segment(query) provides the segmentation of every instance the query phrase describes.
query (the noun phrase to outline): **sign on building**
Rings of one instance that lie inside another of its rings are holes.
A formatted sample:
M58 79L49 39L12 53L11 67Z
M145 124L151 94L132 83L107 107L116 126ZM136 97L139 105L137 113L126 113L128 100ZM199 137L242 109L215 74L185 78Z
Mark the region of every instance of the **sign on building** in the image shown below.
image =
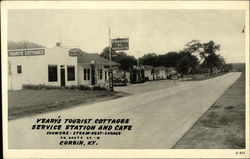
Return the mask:
M119 38L117 39L112 39L111 41L112 49L115 50L129 50L129 38Z
M69 50L69 56L81 56L83 52L81 49L77 48L73 48Z
M34 56L45 55L45 50L43 49L29 49L25 50L16 50L8 51L8 55L9 57L22 56Z

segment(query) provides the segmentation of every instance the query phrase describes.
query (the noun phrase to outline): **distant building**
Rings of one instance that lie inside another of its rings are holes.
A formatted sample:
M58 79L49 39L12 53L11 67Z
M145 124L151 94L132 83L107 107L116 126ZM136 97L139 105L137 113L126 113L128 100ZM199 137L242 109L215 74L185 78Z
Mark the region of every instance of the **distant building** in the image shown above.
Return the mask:
M151 80L156 79L156 74L154 74L154 67L149 65L144 65L144 69L145 79L147 80Z
M125 70L121 70L120 68L121 67L117 65L112 67L113 68L113 72L114 76L118 77L122 77L127 79L126 80L128 81L129 84L130 80L130 72Z
M108 73L110 61L101 57L97 54L92 54L84 52L77 48L71 49L63 47L57 43L57 47L52 49L44 48L25 49L13 50L8 50L8 90L15 90L22 89L22 86L26 84L37 85L41 84L46 85L58 86L87 85L99 85L108 83ZM112 66L119 65L118 63L112 62Z
M168 68L163 66L156 67L148 65L144 65L145 72L145 76L146 80L154 80L161 79L165 79L167 78L167 74Z
M155 68L156 72L156 79L167 79L167 74L168 68L163 66L160 66Z

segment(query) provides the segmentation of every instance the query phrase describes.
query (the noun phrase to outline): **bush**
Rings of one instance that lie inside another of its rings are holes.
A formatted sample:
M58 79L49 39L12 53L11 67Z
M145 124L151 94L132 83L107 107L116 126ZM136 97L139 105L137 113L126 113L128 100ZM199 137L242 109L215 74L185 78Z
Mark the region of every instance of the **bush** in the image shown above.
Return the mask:
M73 90L78 90L78 86L73 85L71 86L66 86L63 88Z
M210 73L210 69L208 68L199 68L198 73L201 74L205 74Z
M26 84L28 85L23 85L22 88L25 89L37 89L39 87L36 85L32 85Z
M25 86L24 84L22 88L25 89L40 90L49 90L60 89L75 90L108 90L104 87L98 86L89 87L91 86L84 85L74 86L76 85L70 86L64 86L66 87L58 86L54 86L41 84L37 85L26 84Z
M82 85L78 86L78 89L81 90L91 90L91 87L90 87L86 85Z
M44 85L45 86L41 89L51 90L56 89L62 89L62 87L58 86Z
M44 89L48 90L53 89L61 89L61 87L59 86L53 86L41 84L37 85L25 84L27 85L23 85L22 88L24 89L28 89L39 90Z
M95 90L108 90L104 87L98 86L93 86L92 89Z

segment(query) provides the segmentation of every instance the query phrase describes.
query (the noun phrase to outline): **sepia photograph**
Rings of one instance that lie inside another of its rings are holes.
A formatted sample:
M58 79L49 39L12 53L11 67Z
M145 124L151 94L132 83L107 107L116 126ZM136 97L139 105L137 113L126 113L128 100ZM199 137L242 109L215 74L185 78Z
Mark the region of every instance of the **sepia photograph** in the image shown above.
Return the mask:
M147 157L185 157L185 150L198 153L188 157L208 158L204 155L214 151L215 156L220 153L226 157L249 158L249 71L249 8L249 2L215 2L214 6L209 3L194 2L194 8L190 7L191 2L175 5L162 2L118 2L113 4L103 1L104 6L98 3L84 2L58 2L57 8L54 2L37 3L33 2L17 3L6 2L1 6L2 12L1 19L5 19L1 31L2 44L1 63L2 67L4 140L4 158L51 158L60 156L66 158L76 157L74 153L83 158L87 156L93 158L101 156L88 154L103 151L111 158L119 156L132 156L137 158L141 152L146 154L156 151ZM120 155L111 156L113 150L119 150ZM68 157L61 155L72 152ZM175 156L172 152L181 153ZM27 153L20 154L24 149ZM37 150L45 153L40 155ZM231 8L232 4L237 9ZM33 153L30 157L28 152Z

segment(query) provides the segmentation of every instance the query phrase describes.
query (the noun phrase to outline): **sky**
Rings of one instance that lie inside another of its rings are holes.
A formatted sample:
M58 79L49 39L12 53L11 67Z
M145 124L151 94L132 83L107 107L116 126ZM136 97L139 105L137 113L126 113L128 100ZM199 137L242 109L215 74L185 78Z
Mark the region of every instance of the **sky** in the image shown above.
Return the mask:
M179 51L183 49L187 43L193 40L199 40L204 43L212 40L217 44L221 44L221 49L218 53L226 59L226 62L245 62L245 34L241 32L245 24L245 14L244 10L156 10L150 9L126 10L128 9L106 10L95 9L89 10L85 9L59 10L53 9L49 10L29 9L21 10L13 9L8 11L8 40L15 41L30 41L51 48L55 46L56 42L61 41L63 46L72 47L79 47L84 51L91 53L100 53L105 47L109 45L109 27L111 30L111 38L129 38L129 50L125 52L136 57L140 57L147 53L164 54L171 51Z

